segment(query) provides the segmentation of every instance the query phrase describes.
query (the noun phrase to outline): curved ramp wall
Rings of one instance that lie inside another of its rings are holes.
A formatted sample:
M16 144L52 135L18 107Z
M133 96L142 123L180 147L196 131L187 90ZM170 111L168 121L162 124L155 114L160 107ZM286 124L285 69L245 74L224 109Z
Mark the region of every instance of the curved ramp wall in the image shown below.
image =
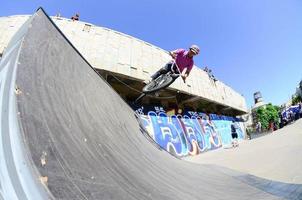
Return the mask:
M106 28L95 26L91 24L79 21L73 21L69 19L53 17L53 21L57 24L67 37L91 64L94 68L102 69L132 77L139 80L144 80L165 64L170 58L167 52L155 46L125 34ZM186 84L178 79L171 87L178 90L195 95L213 102L225 105L247 113L246 103L244 97L219 80L215 83L210 79L206 72L195 66ZM12 16L10 17L4 17L0 18L0 52L5 48L10 38L29 16Z
M5 146L2 139L8 136L11 144L24 147L14 152L22 152L22 167L15 171L19 160L16 154L0 154L7 157L1 159L1 186L0 190L1 198L6 200L17 199L120 199L166 199L210 199L238 199L242 200L251 199L275 200L284 198L289 199L299 199L301 192L301 186L281 184L213 166L198 165L182 161L159 149L143 135L133 111L107 83L100 78L89 64L64 36L46 14L40 8L25 26L18 33L19 46L14 49L19 52L10 57L3 56L0 67L7 66L5 62L6 58L16 64L9 66L9 70L13 71L15 75L8 87L12 98L8 100L16 109L6 123L1 119L1 151L10 151L10 146ZM18 140L13 133L3 130L11 122L15 122ZM16 195L11 199L6 180L11 182L10 188ZM35 189L37 197L25 188L30 186L29 181L32 181L31 189ZM7 113L2 103L1 118ZM6 52L10 52L15 45L10 45ZM29 173L24 173L25 169L29 169ZM4 91L1 83L1 94Z

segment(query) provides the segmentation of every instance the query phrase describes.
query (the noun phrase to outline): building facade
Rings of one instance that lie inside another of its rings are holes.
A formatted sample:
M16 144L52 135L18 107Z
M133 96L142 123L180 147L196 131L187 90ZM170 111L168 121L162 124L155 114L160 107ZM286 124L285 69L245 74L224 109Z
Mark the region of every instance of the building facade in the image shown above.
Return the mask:
M143 86L141 82L147 78L171 59L166 51L153 45L133 37L110 29L79 21L73 21L69 19L58 17L51 18L73 44L96 70L119 92L121 96L127 100L132 100L136 97ZM155 100L151 98L145 98L146 103L160 103L167 106L175 104L180 104L185 106L189 106L193 109L198 109L205 112L236 116L247 113L246 103L244 97L230 87L220 81L215 81L211 80L206 72L196 66L195 65L190 76L185 84L179 79L174 82L169 89L162 92L160 97ZM0 55L4 52L6 47L12 36L29 17L26 15L17 15L19 16L0 17Z

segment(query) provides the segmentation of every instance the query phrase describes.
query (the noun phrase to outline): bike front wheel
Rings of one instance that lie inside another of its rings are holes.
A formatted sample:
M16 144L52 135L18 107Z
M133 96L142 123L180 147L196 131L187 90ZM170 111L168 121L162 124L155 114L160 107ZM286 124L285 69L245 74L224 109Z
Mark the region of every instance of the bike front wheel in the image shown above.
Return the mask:
M151 93L167 87L174 82L175 78L174 78L168 74L162 74L157 78L149 83L142 89L143 93Z

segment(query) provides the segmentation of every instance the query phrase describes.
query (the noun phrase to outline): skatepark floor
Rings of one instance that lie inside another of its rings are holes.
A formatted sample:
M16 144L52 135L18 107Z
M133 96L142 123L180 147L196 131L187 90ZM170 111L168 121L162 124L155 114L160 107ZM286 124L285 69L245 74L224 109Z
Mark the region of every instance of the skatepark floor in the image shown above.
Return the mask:
M205 164L214 164L243 172L267 179L289 183L302 184L302 158L301 154L302 150L302 119L296 120L296 122L265 136L250 140L245 140L241 141L239 147L235 148L222 148L204 153L197 156L185 157L183 160L196 163Z

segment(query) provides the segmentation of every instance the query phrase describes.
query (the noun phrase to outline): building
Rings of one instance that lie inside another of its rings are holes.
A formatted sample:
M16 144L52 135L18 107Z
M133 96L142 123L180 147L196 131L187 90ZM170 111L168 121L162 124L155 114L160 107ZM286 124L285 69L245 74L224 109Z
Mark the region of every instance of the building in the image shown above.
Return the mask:
M253 125L254 125L254 127L257 122L257 112L256 114L257 109L262 108L260 107L264 107L268 104L266 103L265 103L262 97L262 95L260 91L258 91L254 93L254 103L255 103L251 110Z
M195 155L207 151L229 145L231 141L231 124L234 120L238 126L238 139L245 139L245 121L237 117L247 113L246 103L244 97L219 80L215 81L203 70L195 66L190 76L184 85L181 79L176 80L169 88L160 91L158 95L152 95L146 96L138 107L132 103L139 96L144 85L142 82L171 59L166 51L150 44L125 34L102 27L98 27L88 23L56 17L49 18L45 12L40 10L32 16L31 20L26 21L31 16L16 16L0 18L0 52L6 54L6 48L11 38L18 29L18 36L26 31L37 16L45 15L49 23L56 26L57 31L62 33L64 41L76 49L97 73L135 110L135 114L140 120L140 124L153 139L158 144L164 149L177 156ZM31 51L37 52L38 45L48 45L53 48L51 39L47 35L35 43L31 40L32 47ZM41 28L32 29L37 37L48 32ZM61 57L64 63L68 63L68 57ZM61 50L63 56L64 50L57 47L55 51ZM87 78L88 74L79 74ZM167 135L167 140L162 141ZM51 55L51 51L45 50Z
M89 23L78 21L73 21L69 19L58 17L52 17L52 19L72 43L98 72L127 102L133 101L139 94L143 86L143 81L170 60L170 57L165 50L131 36L103 27L99 27ZM229 116L238 116L247 113L246 101L244 97L227 85L220 81L215 82L209 78L207 73L201 69L195 66L185 85L180 79L173 83L169 88L162 91L158 97L154 96L148 96L143 99L143 104L147 104L162 105L168 108L173 107L189 108L192 110L196 110L207 113L212 113ZM16 15L18 16L0 17L0 57L4 51L7 45L13 35L30 16L24 15Z

